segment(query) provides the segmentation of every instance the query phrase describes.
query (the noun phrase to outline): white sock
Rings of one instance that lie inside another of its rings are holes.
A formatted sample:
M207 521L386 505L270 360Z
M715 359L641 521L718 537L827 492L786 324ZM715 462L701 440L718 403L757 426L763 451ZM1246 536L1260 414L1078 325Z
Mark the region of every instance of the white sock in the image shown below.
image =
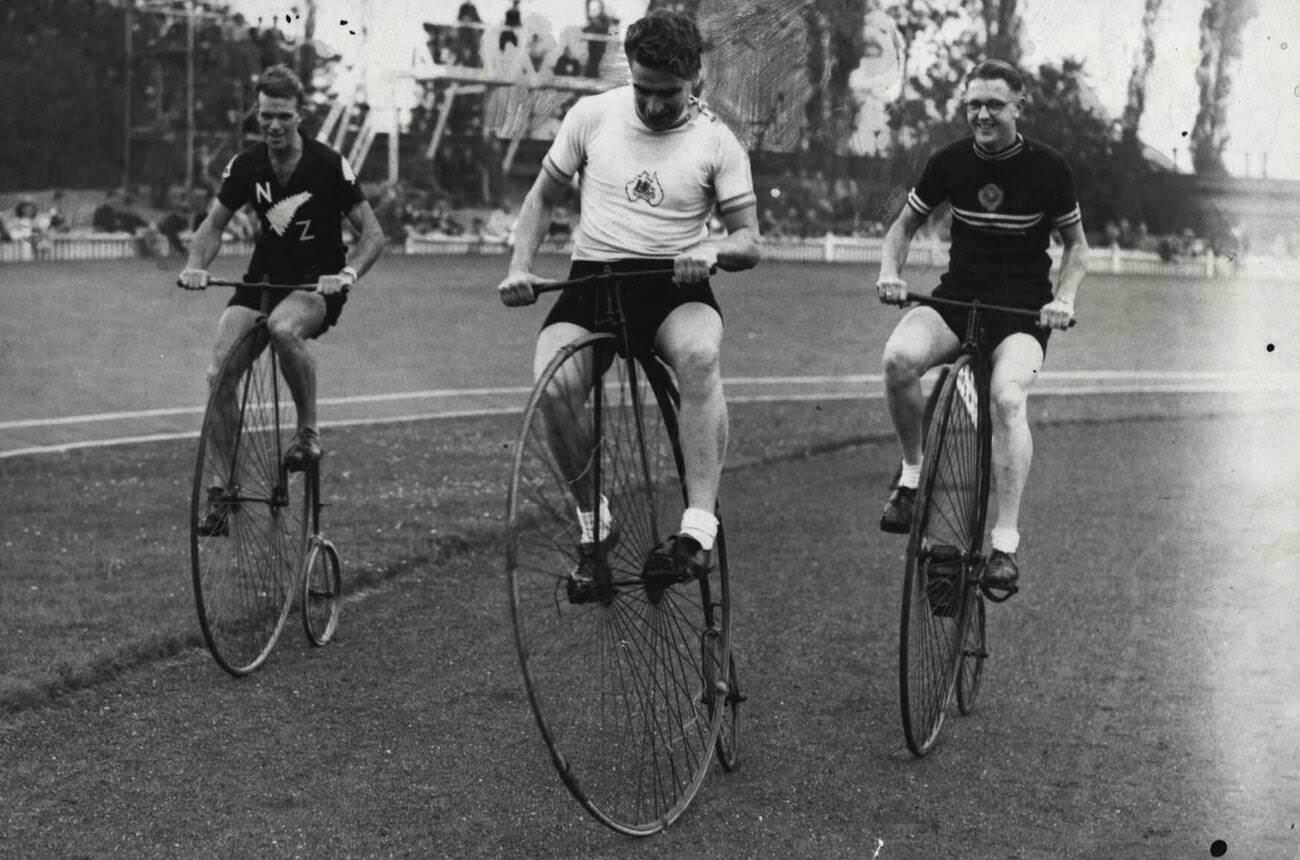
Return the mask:
M923 462L923 458L915 464L909 464L904 460L901 465L901 472L897 486L915 489L919 487L919 483Z
M580 542L589 544L595 542L595 513L578 508L577 513L580 529ZM607 538L612 529L613 521L607 498L602 494L600 502L600 532L602 539Z
M697 508L687 508L682 515L680 532L696 540L704 550L708 551L712 550L717 536L718 521L712 512Z
M1013 554L1018 550L1020 535L1018 529L994 528L991 531L991 546L993 550L1000 551L1009 554Z

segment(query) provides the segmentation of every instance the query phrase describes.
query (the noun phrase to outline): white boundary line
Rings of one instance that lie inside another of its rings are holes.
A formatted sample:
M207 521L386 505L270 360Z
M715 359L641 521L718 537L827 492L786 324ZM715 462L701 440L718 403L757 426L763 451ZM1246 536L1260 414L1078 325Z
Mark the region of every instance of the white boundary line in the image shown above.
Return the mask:
M1101 371L1046 371L1030 396L1090 396L1124 394L1239 394L1292 392L1300 399L1300 380L1292 376L1265 378L1253 374L1188 371ZM441 389L320 399L320 405L342 405L483 396L519 396L519 406L421 412L390 416L321 421L322 428L375 425L517 413L522 412L524 398L531 390L527 385L489 388ZM171 416L201 414L202 407L183 407L0 422L0 430L37 428ZM77 441L0 451L0 459L86 449L197 438L198 430ZM724 379L724 386L814 386L882 384L883 380L880 374L830 376L740 377ZM823 400L882 400L883 391L824 391L802 393L756 394L728 393L729 403L796 402ZM1069 379L1092 384L1052 385Z

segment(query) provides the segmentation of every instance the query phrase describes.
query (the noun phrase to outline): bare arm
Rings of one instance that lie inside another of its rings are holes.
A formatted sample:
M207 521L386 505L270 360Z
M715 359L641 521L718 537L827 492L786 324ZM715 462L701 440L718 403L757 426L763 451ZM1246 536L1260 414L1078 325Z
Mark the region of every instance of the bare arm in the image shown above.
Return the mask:
M1063 242L1063 253L1054 296L1055 300L1073 303L1079 288L1088 270L1088 262L1089 246L1081 223L1077 223L1060 231Z
M218 200L214 200L209 211L194 233L189 246L186 270L205 271L218 254L222 244L223 231L235 213Z
M533 303L538 297L532 285L547 280L531 272L536 252L549 226L554 210L566 192L566 186L542 169L521 205L515 229L515 241L509 271L497 288L502 302L508 306L519 306Z
M346 216L359 237L352 249L347 263L357 274L358 278L363 275L371 268L386 247L386 239L369 202L363 200L355 205Z
M889 229L884 239L881 262L878 281L900 281L902 269L906 262L912 239L924 222L924 218L909 206L905 206Z
M894 304L902 304L906 299L907 286L901 275L902 269L906 262L912 239L926 219L909 206L905 205L902 211L892 224L885 237L882 249L882 257L876 284L879 298L883 302Z
M728 234L713 243L717 250L717 262L719 267L727 271L742 271L756 266L760 259L760 238L756 205L751 205L742 209L723 214L722 220Z
M1068 327L1074 316L1074 302L1079 288L1087 273L1089 249L1084 231L1081 223L1076 223L1061 230L1063 252L1053 298L1040 312L1040 326L1061 329Z
M510 274L531 273L536 251L545 237L555 209L567 190L567 186L549 174L546 170L542 170L521 205L515 229L515 244L510 265Z

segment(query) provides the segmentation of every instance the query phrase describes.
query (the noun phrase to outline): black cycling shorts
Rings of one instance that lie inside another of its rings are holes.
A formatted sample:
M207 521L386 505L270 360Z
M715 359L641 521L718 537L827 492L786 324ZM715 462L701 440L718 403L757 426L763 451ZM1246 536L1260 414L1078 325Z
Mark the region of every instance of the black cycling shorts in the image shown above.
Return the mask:
M1028 317L1004 314L993 311L981 311L979 321L980 328L979 343L984 353L991 358L994 350L1004 340L1012 334L1021 333L1029 334L1039 342L1045 357L1051 329L1039 326L1036 320ZM951 331L955 333L959 340L964 339L966 333L968 310L961 308L934 304L934 309L938 312ZM947 291L940 287L932 291L934 297L971 302L973 297L967 294ZM1004 304L995 300L980 298L992 304ZM1016 307L1016 304L1006 302L1005 306ZM1028 307L1024 309L1038 311L1037 307Z
M319 330L312 334L310 338L318 338L338 322L347 298L346 293L341 292L324 296L326 310L324 319ZM248 308L255 311L261 311L262 294L263 290L253 287L236 287L234 293L227 304L228 307L235 306ZM275 290L271 296L268 312L281 302L291 292L286 290Z
M721 316L721 311L708 281L679 285L672 280L671 273L660 276L634 278L619 283L620 295L634 354L647 354L653 349L655 337L664 320L678 307L693 302L699 302L712 308ZM609 290L599 283L588 286L576 286L563 289L543 322L542 328L561 322L577 325L589 331L598 331L609 300ZM608 265L615 271L635 271L659 268L671 269L673 260L636 258L609 262L577 260L572 262L568 279L576 279L602 273Z

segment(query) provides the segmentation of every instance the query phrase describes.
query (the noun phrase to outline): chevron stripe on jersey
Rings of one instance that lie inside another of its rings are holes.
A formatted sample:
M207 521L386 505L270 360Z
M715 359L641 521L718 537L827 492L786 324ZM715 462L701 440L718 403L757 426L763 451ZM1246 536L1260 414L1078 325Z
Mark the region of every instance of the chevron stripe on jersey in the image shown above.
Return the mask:
M1023 215L1002 214L994 212L979 212L962 209L954 205L952 211L954 218L981 230L1021 233L1035 226L1043 220L1044 213L1040 212Z

